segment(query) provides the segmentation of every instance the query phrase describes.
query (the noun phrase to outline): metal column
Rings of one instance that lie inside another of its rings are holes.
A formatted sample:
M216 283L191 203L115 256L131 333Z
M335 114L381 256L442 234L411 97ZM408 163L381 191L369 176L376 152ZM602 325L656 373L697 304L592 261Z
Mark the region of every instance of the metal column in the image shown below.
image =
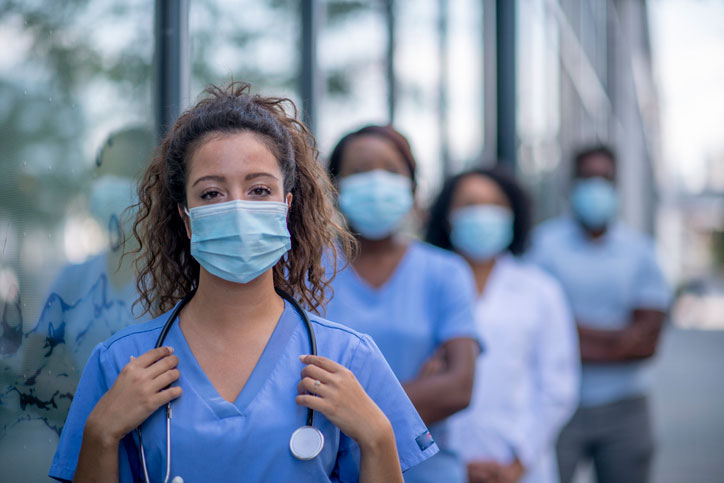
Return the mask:
M300 4L301 12L301 59L299 84L302 106L302 120L312 133L316 134L317 108L317 102L319 90L319 74L317 62L317 42L318 34L319 0L302 0Z
M440 137L440 160L442 167L442 174L444 179L451 174L451 169L448 126L449 128L448 103L448 90L449 86L448 71L448 13L447 0L438 0L438 26L439 56L440 66L438 88L438 129Z
M188 0L156 0L155 7L154 102L154 106L157 138L161 139L176 120L186 105L189 98L190 73L188 31L189 4Z
M385 8L385 16L387 31L386 66L387 96L388 122L394 125L395 115L396 91L396 81L394 69L395 63L395 23L394 0L385 0L384 4Z
M515 168L517 155L516 112L516 0L496 0L496 79L497 101L497 144L498 162L508 164L511 168Z
M484 0L482 12L482 68L482 90L481 97L482 101L483 137L482 161L487 164L497 159L497 101L496 78L496 21L495 6L496 0Z

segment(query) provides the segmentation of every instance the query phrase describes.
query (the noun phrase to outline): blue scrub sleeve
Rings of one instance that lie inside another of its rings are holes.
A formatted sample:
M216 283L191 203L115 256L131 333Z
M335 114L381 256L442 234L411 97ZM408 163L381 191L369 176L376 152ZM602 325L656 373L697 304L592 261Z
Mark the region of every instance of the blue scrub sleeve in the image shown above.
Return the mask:
M475 323L474 309L476 296L475 291L475 283L471 269L463 259L456 256L450 259L441 273L437 274L434 285L434 292L429 295L431 303L436 309L435 313L437 317L436 341L438 345L455 338L473 338L479 345L479 351L483 351L483 344Z
M636 308L645 309L654 309L664 311L668 311L671 300L671 295L669 287L656 259L653 244L647 244L640 257L640 263L636 275L636 291L634 303Z
M375 343L369 336L363 335L350 362L349 368L370 397L386 415L394 429L397 450L403 472L436 454L439 450L425 425ZM344 482L355 482L359 480L360 459L360 450L355 441L342 433L335 469L333 475L335 481Z
M72 481L76 469L86 421L89 415L99 400L107 391L117 375L109 362L106 349L103 343L99 343L94 349L86 365L75 393L69 412L62 430L58 446L49 471L49 476L59 481L66 482ZM120 481L132 481L129 465L119 464ZM119 463L128 461L125 440L119 446Z

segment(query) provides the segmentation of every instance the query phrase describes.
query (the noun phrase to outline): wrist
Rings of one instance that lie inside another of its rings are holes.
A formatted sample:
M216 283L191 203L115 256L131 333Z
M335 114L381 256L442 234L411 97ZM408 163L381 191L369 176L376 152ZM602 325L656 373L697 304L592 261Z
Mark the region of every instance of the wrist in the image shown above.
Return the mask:
M361 451L372 452L386 451L391 447L395 447L395 441L394 432L390 422L385 416L376 424L368 425L368 431L360 437L357 442Z
M91 411L86 423L84 430L83 438L88 440L94 444L92 445L105 449L111 449L118 446L123 436L115 433L109 428L107 422L98 421Z

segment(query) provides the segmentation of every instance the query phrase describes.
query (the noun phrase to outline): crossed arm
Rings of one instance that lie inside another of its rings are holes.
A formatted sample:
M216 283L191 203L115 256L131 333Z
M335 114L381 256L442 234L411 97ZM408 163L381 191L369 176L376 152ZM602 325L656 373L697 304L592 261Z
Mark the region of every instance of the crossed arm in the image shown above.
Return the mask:
M646 359L654 356L666 314L662 310L648 309L635 309L632 314L632 321L626 328L615 330L604 330L588 328L581 325L577 325L582 362L587 363L599 363L633 361Z
M422 369L418 377L403 384L404 389L423 420L428 425L440 421L468 406L472 395L474 378L475 362L478 352L478 344L471 338L456 338L443 343L434 357L428 361Z

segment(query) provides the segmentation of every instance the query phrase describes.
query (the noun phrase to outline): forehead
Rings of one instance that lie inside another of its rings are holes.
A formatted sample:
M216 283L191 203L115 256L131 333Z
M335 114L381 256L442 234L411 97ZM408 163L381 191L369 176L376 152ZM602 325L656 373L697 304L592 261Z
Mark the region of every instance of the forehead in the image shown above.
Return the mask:
M583 176L597 176L612 177L615 171L615 164L611 158L605 154L601 153L593 153L579 160L577 167L577 174Z
M198 145L193 151L189 160L188 177L192 178L211 173L216 174L232 175L262 170L275 174L282 174L277 158L270 148L269 141L261 135L248 131L231 133L211 133L200 140Z
M393 142L381 136L369 134L364 134L352 138L348 141L343 153L343 164L360 161L373 161L381 159L398 161L402 166L406 166L404 158L398 150Z
M494 180L487 176L479 174L471 174L462 178L459 182L455 190L453 197L453 203L504 204L509 204L508 199L504 192Z

